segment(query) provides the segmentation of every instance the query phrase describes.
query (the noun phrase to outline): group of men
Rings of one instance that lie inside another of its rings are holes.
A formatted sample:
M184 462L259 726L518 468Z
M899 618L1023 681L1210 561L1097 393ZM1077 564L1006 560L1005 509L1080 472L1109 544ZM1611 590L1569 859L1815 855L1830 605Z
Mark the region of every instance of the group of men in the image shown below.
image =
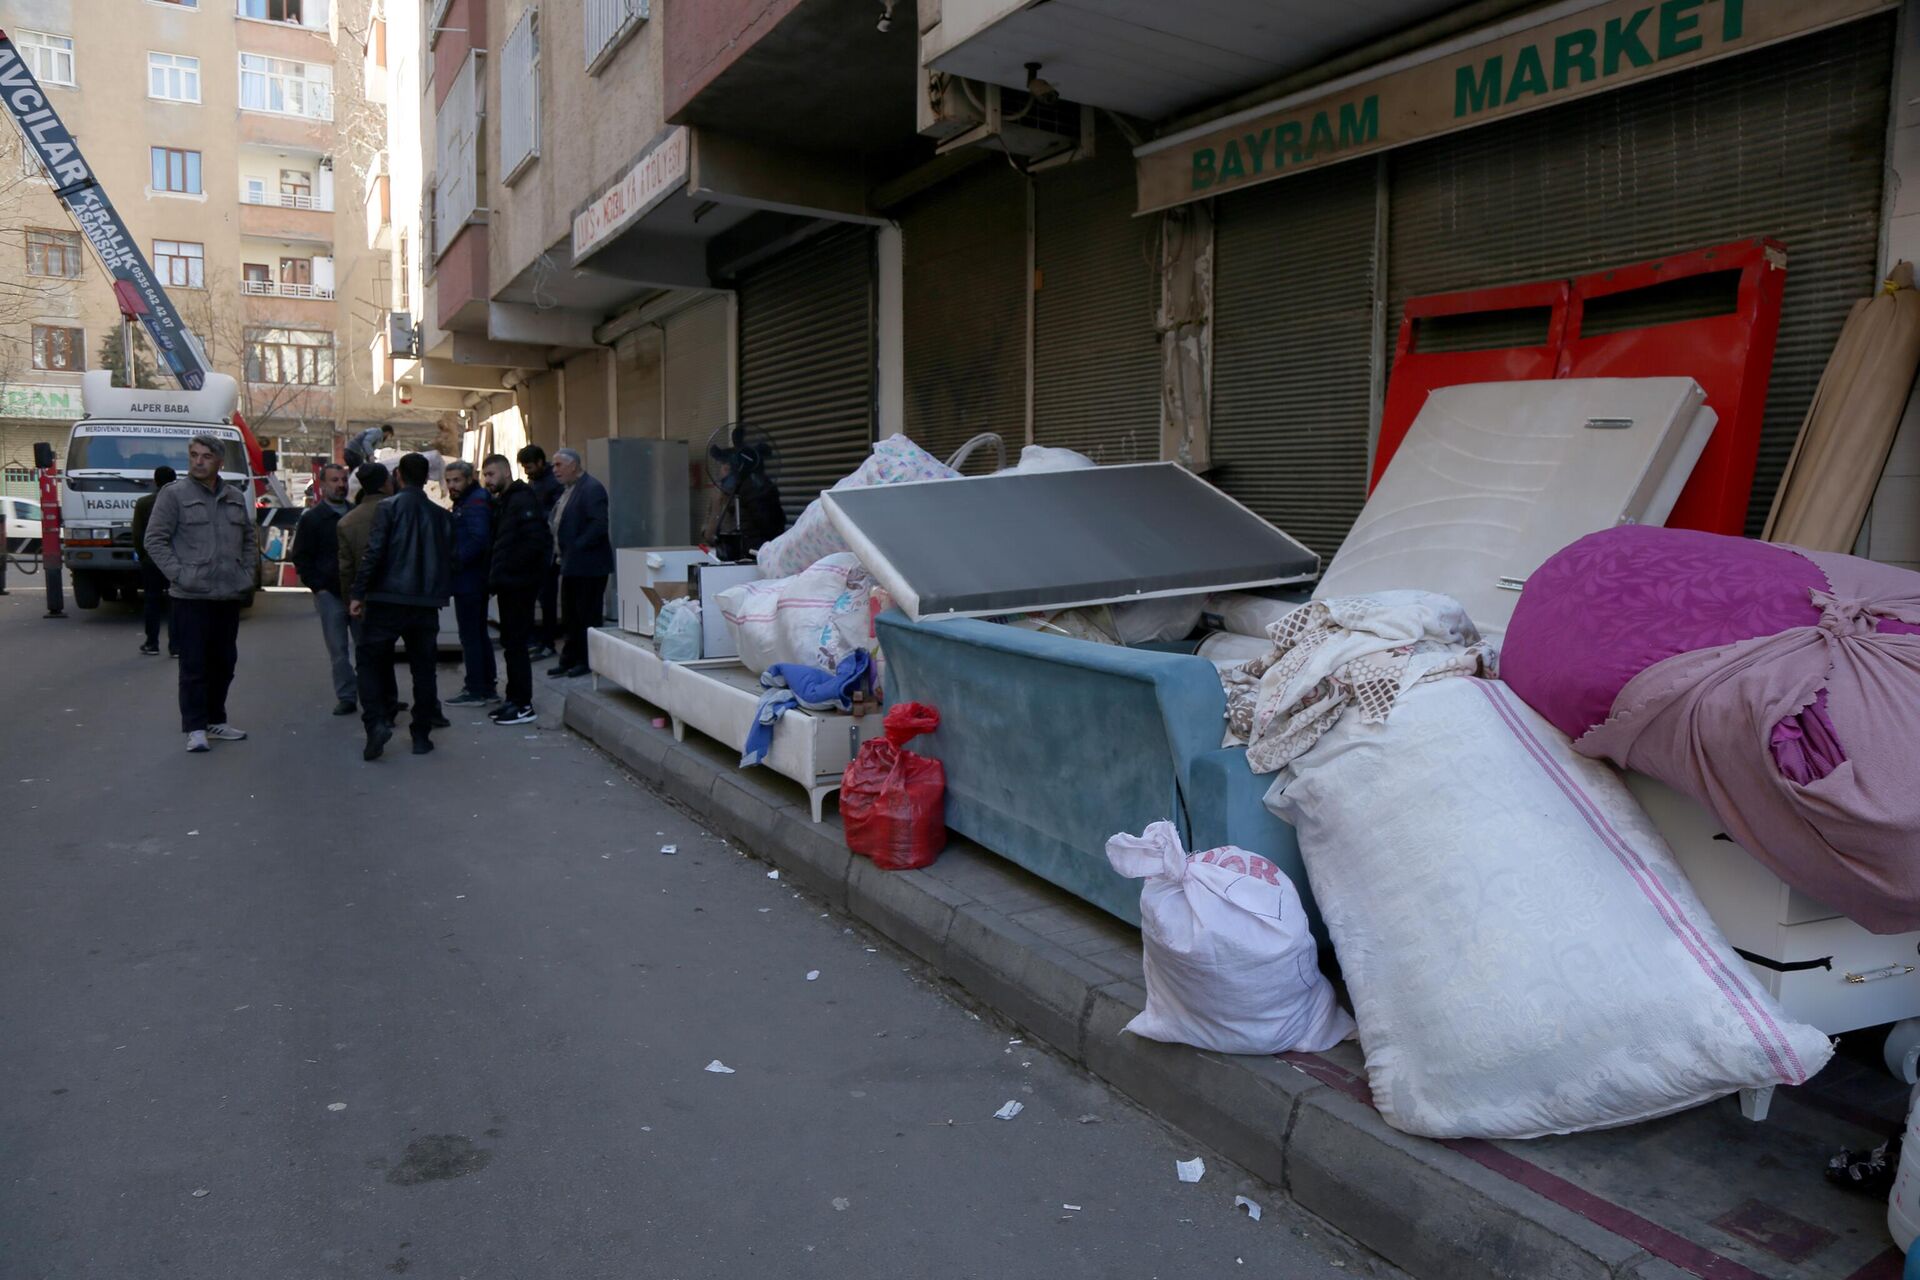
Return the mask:
M404 643L413 683L410 729L414 754L429 753L433 728L447 728L435 682L440 608L453 600L462 640L465 681L448 706L497 706L489 718L501 725L532 723L532 660L561 641L556 677L587 674L586 634L597 623L613 560L604 487L586 472L578 453L562 448L549 464L544 450L530 445L517 455L528 478L516 481L505 455L487 456L477 484L472 464L456 460L444 467L451 512L428 495L429 459L408 453L391 468L371 459L358 464L358 501L348 506L348 467L334 462L321 468L315 501L296 526L292 562L314 600L331 663L336 715L360 713L366 732L363 759L378 759L408 704L400 701L393 667L397 645ZM185 479L162 467L136 512L136 533L149 599L144 653L158 653L158 627L163 616L179 667L179 705L189 752L206 752L213 741L241 741L248 735L227 721L226 701L236 664L239 611L254 589L260 545L249 502L239 490L220 481L225 443L208 434L192 440ZM496 598L506 677L505 699L499 696L486 604ZM536 630L535 611L543 606L545 630Z
M363 463L355 475L361 492L354 508L346 505L346 469L333 463L320 476L321 500L303 516L295 532L293 562L302 583L313 593L332 663L337 715L360 713L367 732L365 759L376 759L392 735L399 704L392 666L396 644L404 641L415 686L411 730L415 754L431 751L431 729L444 726L434 680L439 608L452 599L463 651L464 688L445 704L452 707L496 706L489 718L500 726L532 723L532 660L552 651L550 635L564 633L560 662L549 675L586 675L586 631L597 623L612 560L604 486L586 473L575 451L559 450L550 466L543 449L530 445L518 454L528 479L516 480L504 454L485 458L478 477L468 461L449 461L443 471L451 512L425 495L427 461L416 453L399 459L397 480L381 462ZM488 622L488 599L496 600L506 680L503 700ZM545 597L547 631L536 632L535 615ZM556 627L552 600L558 594L564 607ZM597 586L585 591L578 579L596 575Z

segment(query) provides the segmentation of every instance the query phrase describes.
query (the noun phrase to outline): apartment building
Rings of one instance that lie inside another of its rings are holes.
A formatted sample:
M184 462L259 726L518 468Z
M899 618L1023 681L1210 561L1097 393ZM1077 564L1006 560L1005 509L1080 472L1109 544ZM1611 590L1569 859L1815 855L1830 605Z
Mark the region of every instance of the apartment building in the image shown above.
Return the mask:
M1176 459L1329 557L1362 507L1375 467L1394 369L1405 353L1543 349L1569 335L1537 306L1435 316L1432 308L1636 268L1658 273L1737 243L1784 245L1784 295L1763 413L1714 527L1758 532L1846 313L1899 258L1920 256L1920 125L1909 108L1920 85L1920 0L1749 1L1696 18L1684 3L1391 0L1352 6L1249 0L1188 6L971 0L387 0L419 46L389 151L419 166L394 204L410 221L392 260L400 343L379 358L395 400L459 411L468 444L656 436L699 447L716 426L745 421L775 436L789 512L856 464L875 437L901 431L945 457L977 433L1079 450L1104 463ZM1915 402L1858 550L1893 563L1920 564L1920 402ZM1594 310L1589 330L1709 320L1737 309L1730 270L1699 269L1699 288L1652 290Z
M365 66L378 63L380 31L366 0L0 0L0 22L19 46L215 367L241 379L243 413L294 470L307 455L336 455L341 436L372 422L395 421L430 435L430 427L375 393L368 340L389 291L385 255L369 251L364 223L367 192L381 185L384 106L364 88ZM34 440L59 440L78 413L80 373L103 364L124 371L120 319L110 284L14 131L5 128L0 139L0 457L12 488L22 485ZM162 378L136 327L135 367L142 378Z

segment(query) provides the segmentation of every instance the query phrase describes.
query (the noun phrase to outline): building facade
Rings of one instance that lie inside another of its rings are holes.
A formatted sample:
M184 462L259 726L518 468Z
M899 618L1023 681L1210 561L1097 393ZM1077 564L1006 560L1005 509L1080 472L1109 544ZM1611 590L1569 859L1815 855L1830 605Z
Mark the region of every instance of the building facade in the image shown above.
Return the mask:
M243 411L266 446L280 448L287 471L303 471L308 456L336 456L341 436L375 422L394 421L408 434L431 434L430 425L376 393L369 336L390 291L386 255L370 252L362 222L367 192L383 184L384 103L366 91L364 69L379 62L382 30L364 0L5 0L0 15L215 368L240 378ZM0 201L8 244L0 257L0 460L18 487L36 440L61 441L78 415L80 372L106 364L126 374L121 321L109 282L12 129L0 130ZM136 325L133 366L142 380L164 379Z
M764 428L779 444L790 513L856 464L877 436L901 430L944 458L977 434L1081 450L1102 463L1178 459L1329 558L1365 502L1398 353L1546 349L1552 312L1523 306L1430 318L1435 296L1568 281L1763 241L1785 283L1752 474L1729 503L1731 530L1758 533L1841 324L1896 260L1920 255L1917 5L1881 0L1536 3L1405 0L1350 8L1235 0L1142 18L1134 5L1043 6L1008 0L434 0L417 6L424 78L418 90L420 278L408 293L415 357L390 361L394 396L459 409L470 441L529 438L549 445L627 436L687 440L697 510L704 440L729 422ZM1920 413L1910 411L1858 550L1880 559L1920 566ZM1696 281L1592 305L1586 337L1737 311L1728 272L1703 271Z

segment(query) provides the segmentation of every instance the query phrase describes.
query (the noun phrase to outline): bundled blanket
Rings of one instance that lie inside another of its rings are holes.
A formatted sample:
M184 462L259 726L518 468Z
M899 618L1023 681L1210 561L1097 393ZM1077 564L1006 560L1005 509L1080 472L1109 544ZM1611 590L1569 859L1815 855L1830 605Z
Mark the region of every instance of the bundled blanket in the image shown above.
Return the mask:
M1659 778L1709 807L1735 840L1787 882L1881 934L1920 929L1920 574L1851 557L1689 531L1624 526L1585 537L1556 555L1530 577L1504 641L1501 674L1517 694L1575 740L1578 751Z
M1255 773L1275 773L1306 752L1351 707L1365 724L1383 723L1404 691L1421 682L1452 676L1491 675L1497 662L1495 648L1481 638L1458 601L1433 593L1405 590L1311 602L1292 611L1267 629L1275 649L1268 655L1222 672L1227 698L1227 745L1247 744L1249 765Z

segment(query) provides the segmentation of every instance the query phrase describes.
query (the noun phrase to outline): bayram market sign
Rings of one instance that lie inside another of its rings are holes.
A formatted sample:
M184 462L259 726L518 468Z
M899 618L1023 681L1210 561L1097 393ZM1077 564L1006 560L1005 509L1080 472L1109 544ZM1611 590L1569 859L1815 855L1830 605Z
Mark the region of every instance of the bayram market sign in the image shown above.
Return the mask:
M1137 148L1138 210L1144 213L1248 187L1340 161L1538 109L1779 42L1895 7L1886 0L1612 0L1521 29L1423 54Z

